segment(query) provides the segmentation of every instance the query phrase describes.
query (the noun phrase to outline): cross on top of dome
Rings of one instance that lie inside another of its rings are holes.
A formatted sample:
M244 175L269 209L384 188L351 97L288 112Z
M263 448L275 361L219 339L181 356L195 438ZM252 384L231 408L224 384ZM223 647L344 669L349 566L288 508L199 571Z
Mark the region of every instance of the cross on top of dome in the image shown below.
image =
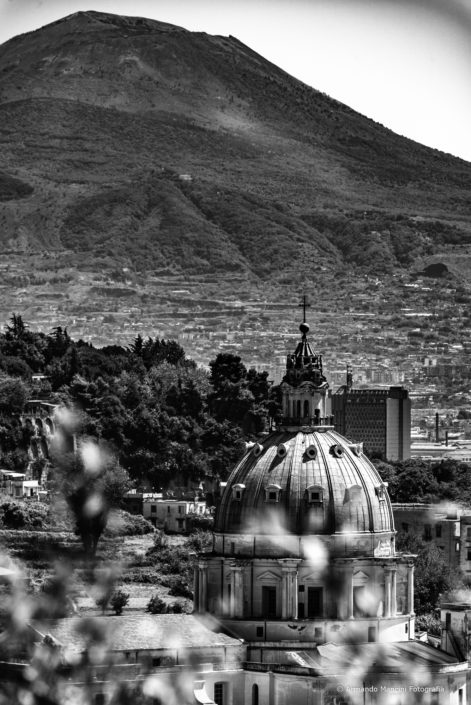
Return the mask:
M306 321L306 309L310 306L304 293L301 303L297 305L303 309L303 320L299 327L302 336L296 347L295 352L287 356L286 374L283 380L295 387L302 382L308 380L319 386L326 384L326 380L323 374L322 361L322 356L314 352L307 338L310 328Z

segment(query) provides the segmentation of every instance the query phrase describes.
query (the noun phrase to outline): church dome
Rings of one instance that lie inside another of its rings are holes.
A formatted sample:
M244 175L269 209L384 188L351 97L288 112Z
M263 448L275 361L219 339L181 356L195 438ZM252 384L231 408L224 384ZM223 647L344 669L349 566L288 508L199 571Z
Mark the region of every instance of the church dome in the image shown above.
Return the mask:
M344 532L350 534L381 534L394 532L392 509L386 488L374 466L363 453L361 444L352 444L330 426L293 429L282 427L248 449L231 474L226 486L215 520L215 532L225 534L270 534L275 525L291 535L332 535Z
M353 444L335 430L328 382L323 372L322 355L315 352L307 338L309 328L304 318L300 327L301 337L293 354L288 354L285 375L280 386L282 401L282 416L275 431L249 448L231 473L215 518L215 546L225 554L229 547L245 551L254 550L265 552L273 535L279 536L277 550L293 555L295 537L320 536L330 552L346 556L357 555L359 551L366 555L390 555L394 550L394 521L387 489L374 466L363 453L362 444ZM250 536L254 542L250 550Z

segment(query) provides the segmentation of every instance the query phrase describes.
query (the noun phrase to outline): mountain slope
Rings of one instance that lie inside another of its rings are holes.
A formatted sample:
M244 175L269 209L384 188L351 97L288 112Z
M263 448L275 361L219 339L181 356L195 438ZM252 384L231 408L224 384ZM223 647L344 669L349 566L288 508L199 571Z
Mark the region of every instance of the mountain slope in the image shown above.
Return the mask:
M350 266L384 269L413 266L424 257L459 244L471 243L471 164L408 141L293 78L235 39L191 32L155 21L82 11L27 35L18 36L0 47L0 140L3 162L0 178L0 241L4 249L15 252L71 251L71 261L80 268L97 270L130 265L137 270L201 273L237 272L242 278L266 280L275 270L287 278L308 279L321 262L329 273Z

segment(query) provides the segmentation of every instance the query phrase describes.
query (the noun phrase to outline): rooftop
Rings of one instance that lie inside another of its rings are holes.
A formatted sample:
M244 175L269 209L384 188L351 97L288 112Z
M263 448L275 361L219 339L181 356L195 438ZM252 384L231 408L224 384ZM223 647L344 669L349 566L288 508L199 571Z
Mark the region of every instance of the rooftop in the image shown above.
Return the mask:
M50 635L62 645L76 651L83 651L91 641L101 642L106 641L111 651L133 651L223 646L239 646L242 641L213 631L201 621L191 615L179 614L164 614L162 615L131 615L96 617L92 619L84 617L73 617L39 625L35 625L39 632Z

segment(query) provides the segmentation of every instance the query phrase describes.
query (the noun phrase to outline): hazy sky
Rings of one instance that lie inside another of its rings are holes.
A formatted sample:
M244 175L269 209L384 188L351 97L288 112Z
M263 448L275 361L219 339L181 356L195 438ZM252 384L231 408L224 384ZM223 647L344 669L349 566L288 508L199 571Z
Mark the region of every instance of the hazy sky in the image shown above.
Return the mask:
M429 145L471 161L471 0L84 0L0 0L0 43L19 33L31 30L78 10L96 10L149 17L212 34L233 35L296 77L402 134Z

